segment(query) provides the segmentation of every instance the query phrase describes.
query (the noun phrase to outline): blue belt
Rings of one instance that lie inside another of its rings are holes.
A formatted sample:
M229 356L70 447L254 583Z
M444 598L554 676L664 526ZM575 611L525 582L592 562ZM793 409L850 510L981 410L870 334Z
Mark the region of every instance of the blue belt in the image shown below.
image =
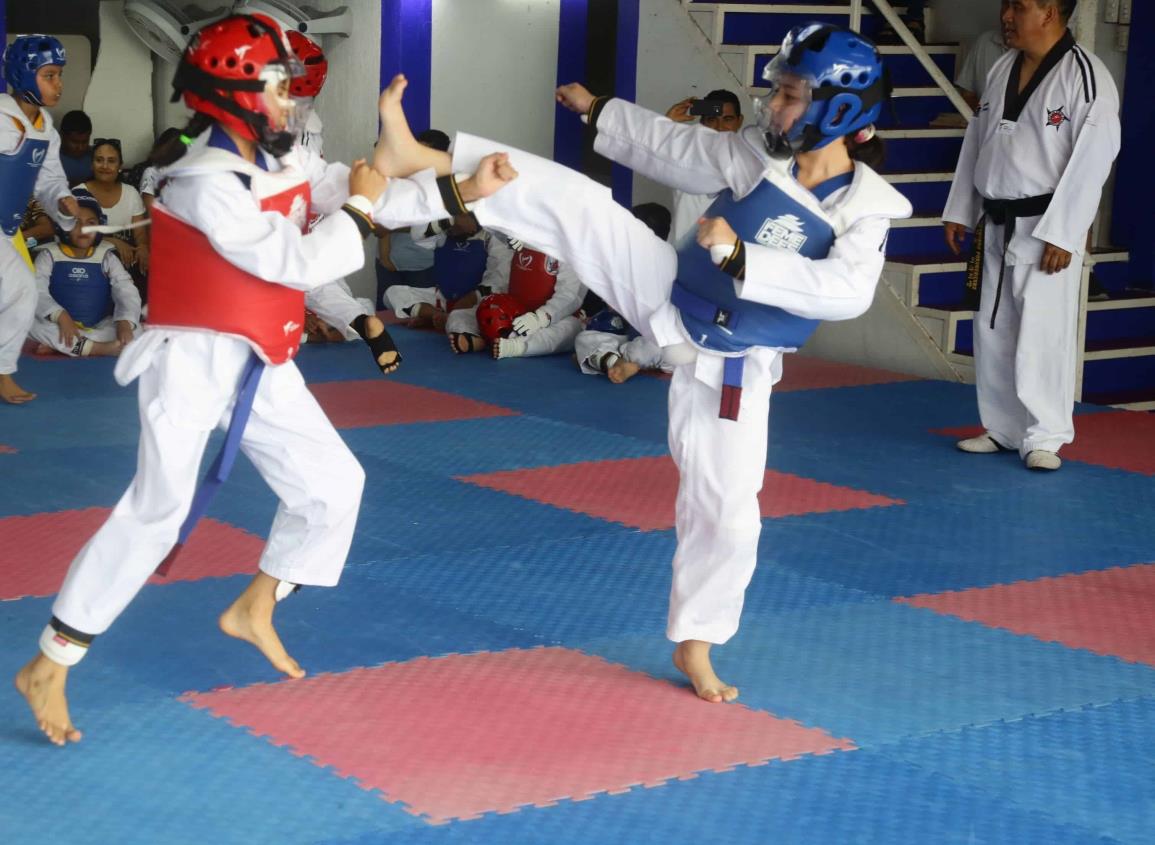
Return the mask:
M180 530L176 544L156 569L158 575L167 576L168 572L196 525L203 516L216 493L230 474L240 447L242 436L248 420L259 381L265 365L254 352L247 362L240 378L240 384L224 443L195 495L188 514Z

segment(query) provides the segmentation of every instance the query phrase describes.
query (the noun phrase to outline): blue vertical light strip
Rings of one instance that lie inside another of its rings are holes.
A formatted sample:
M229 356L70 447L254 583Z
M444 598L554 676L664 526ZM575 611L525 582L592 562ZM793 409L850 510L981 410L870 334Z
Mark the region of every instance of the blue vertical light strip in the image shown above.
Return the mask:
M0 54L3 53L7 43L7 17L6 0L0 0ZM5 81L0 77L0 92L5 92L7 88Z
M615 76L615 96L632 102L636 100L638 43L640 10L640 0L618 0ZM628 208L632 205L633 172L625 167L615 165L613 169L612 188L614 198L622 205Z
M1129 277L1132 284L1138 287L1155 287L1155 242L1150 236L1149 225L1152 194L1155 190L1155 162L1148 151L1151 134L1155 129L1155 116L1150 105L1150 93L1145 84L1155 73L1155 52L1139 45L1149 45L1155 37L1155 7L1150 3L1134 3L1122 107L1122 135L1113 206L1112 241L1130 249Z
M382 0L381 14L380 64L379 68L380 84L383 89L397 73L404 73L409 81L404 100L406 116L416 134L430 127L431 82L432 70L432 0Z
M588 0L560 0L556 84L560 85L572 82L585 82L587 72ZM558 104L555 109L554 150L554 161L580 171L582 167L583 132L577 116Z

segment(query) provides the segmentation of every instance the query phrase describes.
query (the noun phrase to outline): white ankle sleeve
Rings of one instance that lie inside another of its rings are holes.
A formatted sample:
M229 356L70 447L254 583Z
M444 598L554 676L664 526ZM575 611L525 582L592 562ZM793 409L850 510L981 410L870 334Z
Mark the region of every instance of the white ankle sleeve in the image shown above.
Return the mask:
M288 581L280 580L276 586L274 596L276 601L279 602L288 597L301 588L299 585Z
M68 667L76 665L86 654L88 650L88 645L79 643L54 629L51 624L46 626L40 637L39 645L43 654L55 663Z

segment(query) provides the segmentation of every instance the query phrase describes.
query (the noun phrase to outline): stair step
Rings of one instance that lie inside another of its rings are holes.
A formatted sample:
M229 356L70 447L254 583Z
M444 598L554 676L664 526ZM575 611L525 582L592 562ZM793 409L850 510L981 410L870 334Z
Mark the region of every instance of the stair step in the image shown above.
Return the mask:
M912 50L904 45L887 45L880 47L894 86L904 88L933 85L932 78L914 55ZM724 45L719 48L719 53L731 53L741 55L744 67L750 68L750 77L744 80L751 88L760 86L765 66L777 55L781 45ZM925 49L932 60L949 79L954 78L960 48L953 44L927 45Z
M1088 393L1085 390L1081 401L1087 403L1110 406L1123 409L1139 411L1150 411L1155 410L1155 387L1143 387L1126 390Z
M1093 401L1108 404L1120 404L1116 400L1123 397L1127 401L1145 401L1155 395L1155 338L1150 338L1152 345L1143 351L1138 349L1129 350L1131 354L1108 356L1109 352L1088 354L1083 369L1082 394L1084 401Z

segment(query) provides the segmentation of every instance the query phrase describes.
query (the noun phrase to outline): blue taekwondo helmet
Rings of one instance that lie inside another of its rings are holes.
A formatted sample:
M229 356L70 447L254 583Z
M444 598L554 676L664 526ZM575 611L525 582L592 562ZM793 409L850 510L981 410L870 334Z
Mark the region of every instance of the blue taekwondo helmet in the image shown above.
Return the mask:
M64 47L58 39L50 35L33 34L19 36L8 46L4 54L3 71L5 81L15 94L38 106L43 106L36 76L38 70L42 67L50 65L65 66L66 58Z
M850 30L823 23L812 23L793 28L787 35L777 55L765 68L762 76L771 93L755 102L759 127L764 131L767 150L775 158L785 158L825 146L835 139L858 131L876 122L891 91L890 81L877 48L868 38Z
M83 186L79 185L71 189L71 193L76 199L79 207L89 209L97 213L97 225L106 225L108 221L106 213L96 197ZM59 225L54 222L54 226L59 242L70 243L69 232L65 232ZM97 233L94 239L93 246L99 244L103 238L103 234Z

